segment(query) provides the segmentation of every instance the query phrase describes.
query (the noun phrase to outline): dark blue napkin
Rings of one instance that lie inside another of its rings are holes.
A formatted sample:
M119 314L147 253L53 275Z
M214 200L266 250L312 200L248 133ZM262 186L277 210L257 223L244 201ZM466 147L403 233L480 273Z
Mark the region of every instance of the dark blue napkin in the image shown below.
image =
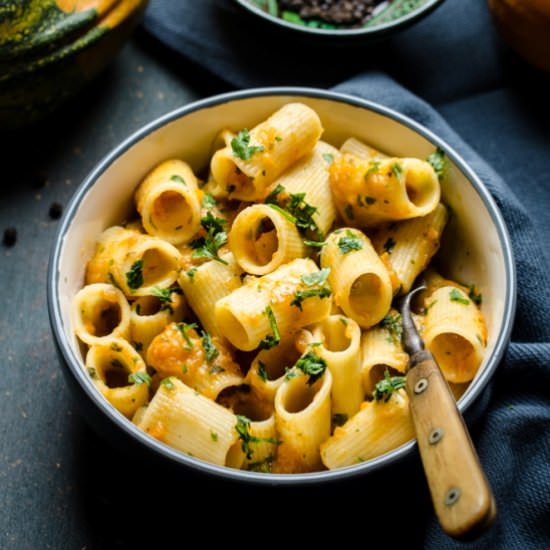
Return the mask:
M411 533L376 531L384 513L398 519L401 515L420 513L406 483L394 486L396 507L389 510L376 510L376 496L365 491L365 543L377 540L429 548L550 548L550 392L550 214L550 112L547 99L550 95L550 78L527 67L503 45L492 25L485 3L478 0L448 0L434 14L397 36L380 43L342 47L296 41L247 22L235 2L152 0L145 22L145 29L166 45L236 88L283 84L328 87L384 104L418 121L442 137L463 156L485 183L502 211L512 237L518 273L518 305L511 345L494 378L487 411L472 429L475 444L497 500L498 518L492 529L474 544L461 544L450 540L441 531L431 511L423 530ZM480 152L497 170L479 156ZM446 120L461 134L460 138Z

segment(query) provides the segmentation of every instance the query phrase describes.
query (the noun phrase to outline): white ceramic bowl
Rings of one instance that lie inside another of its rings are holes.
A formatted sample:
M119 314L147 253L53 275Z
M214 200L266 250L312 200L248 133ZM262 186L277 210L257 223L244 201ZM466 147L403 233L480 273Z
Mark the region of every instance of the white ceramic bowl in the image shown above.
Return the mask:
M93 426L120 446L149 452L162 460L232 479L272 484L308 483L348 477L373 471L412 454L415 443L411 442L375 459L343 469L305 474L261 474L216 466L185 455L151 438L124 418L99 394L83 367L83 358L70 321L70 301L82 285L85 266L92 254L97 236L106 228L123 220L133 206L133 193L140 180L159 162L174 157L185 159L196 170L206 167L215 135L222 127L251 128L287 102L298 101L310 105L319 115L325 129L323 139L337 146L350 136L355 136L392 155L425 158L439 145L449 157L447 174L442 184L442 199L451 208L452 216L445 233L439 256L445 275L463 281L475 281L483 295L483 310L488 328L488 345L484 361L475 378L459 401L458 406L463 413L479 408L480 398L503 355L509 339L515 310L516 279L510 240L501 215L490 194L473 171L445 142L417 123L385 107L349 96L320 90L297 88L270 88L235 92L198 101L162 117L135 133L101 161L78 189L64 215L51 256L48 278L48 294L51 325L69 383L84 413Z

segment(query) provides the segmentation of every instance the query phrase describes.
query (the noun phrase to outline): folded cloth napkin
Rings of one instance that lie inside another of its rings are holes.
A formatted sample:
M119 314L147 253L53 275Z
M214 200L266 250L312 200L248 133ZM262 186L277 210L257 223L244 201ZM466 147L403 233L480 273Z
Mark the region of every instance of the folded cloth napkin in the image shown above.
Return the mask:
M365 506L364 542L376 540L427 548L550 548L550 477L547 470L550 457L550 288L548 244L550 240L550 172L546 154L550 150L549 111L540 94L549 95L549 79L526 71L508 56L491 26L486 6L475 0L448 0L437 12L403 34L382 44L338 49L329 56L326 46L286 44L285 38L244 26L238 6L233 2L152 0L144 28L172 49L236 87L285 84L319 86L337 85L333 89L384 104L420 122L452 145L481 178L499 205L512 237L518 274L518 308L510 347L493 380L487 412L471 430L475 444L497 500L498 512L496 524L482 538L471 544L456 543L443 534L431 512L422 530L404 534L397 528L389 532L377 529L383 515L392 515L399 525L399 516L419 513L414 495L407 494L407 483L400 479L395 509L376 512L376 495ZM476 147L498 167L503 179L448 125L442 114ZM515 77L525 78L536 84L539 95L523 87L508 87ZM397 82L401 82L418 94L412 93ZM438 106L437 111L425 99Z

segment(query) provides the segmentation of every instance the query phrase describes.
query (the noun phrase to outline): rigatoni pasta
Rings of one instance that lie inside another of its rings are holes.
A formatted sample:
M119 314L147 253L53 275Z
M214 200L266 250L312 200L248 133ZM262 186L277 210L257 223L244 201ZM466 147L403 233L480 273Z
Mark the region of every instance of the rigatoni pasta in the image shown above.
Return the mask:
M391 156L350 135L337 142L321 141L323 125L314 109L302 103L288 103L252 127L223 128L212 138L207 164L195 172L196 159L170 158L156 166L145 167L147 176L136 184L133 217L98 234L95 251L85 267L84 286L73 297L72 328L80 341L91 385L123 415L146 434L180 452L217 465L269 474L303 473L359 465L414 438L405 388L408 358L401 344L401 325L395 299L425 275L428 287L415 303L414 321L458 397L482 363L487 338L480 297L475 287L436 274L433 267L447 219L447 208L440 200L440 183L445 158L438 149L435 169L423 159Z

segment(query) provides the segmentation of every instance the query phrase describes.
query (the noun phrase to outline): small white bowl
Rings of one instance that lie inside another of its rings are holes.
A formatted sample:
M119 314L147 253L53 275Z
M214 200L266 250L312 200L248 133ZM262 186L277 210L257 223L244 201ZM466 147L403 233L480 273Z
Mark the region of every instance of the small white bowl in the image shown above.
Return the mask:
M171 463L236 480L270 484L300 484L346 478L371 472L411 455L415 445L413 441L370 461L337 470L303 474L262 474L216 466L183 454L148 436L117 412L97 391L83 367L83 358L70 321L70 307L73 296L82 287L85 266L92 254L97 236L106 228L123 220L133 207L133 192L142 178L161 161L175 157L185 159L197 171L207 166L216 134L224 127L239 128L252 127L288 102L304 102L318 113L325 129L322 139L338 146L348 137L354 136L391 155L425 158L439 145L449 158L447 173L442 184L442 199L453 211L439 254L444 274L461 281L474 281L483 294L482 308L488 326L488 344L484 360L475 378L458 402L459 409L470 418L485 400L479 399L503 356L509 340L515 312L516 280L511 243L501 214L487 189L465 161L442 140L416 122L385 107L346 95L314 89L298 88L268 88L234 92L198 101L159 118L130 137L102 160L77 190L64 215L51 256L48 277L48 302L51 325L69 384L90 423L119 447L146 452Z

